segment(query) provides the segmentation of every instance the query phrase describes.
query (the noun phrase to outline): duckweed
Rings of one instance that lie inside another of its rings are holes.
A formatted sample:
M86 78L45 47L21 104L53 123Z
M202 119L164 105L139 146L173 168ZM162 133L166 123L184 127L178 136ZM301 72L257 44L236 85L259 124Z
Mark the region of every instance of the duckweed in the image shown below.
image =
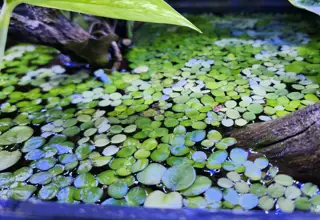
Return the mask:
M164 208L194 208L247 210L260 209L267 211L278 209L284 212L291 212L295 210L319 212L319 188L311 183L301 183L284 174L265 157L255 157L254 153L239 147L235 139L227 136L228 130L249 124L279 118L319 101L319 82L316 75L319 71L319 45L314 35L309 33L309 24L297 15L251 15L255 18L224 16L203 15L195 17L202 29L206 31L206 35L200 35L175 27L171 29L150 23L140 30L141 38L127 56L130 71L108 73L101 69L93 71L89 69L75 70L58 65L48 64L58 53L51 48L28 45L18 45L7 50L3 70L0 76L0 146L0 198L22 200L51 200L66 203L93 203L105 205L122 205ZM93 75L98 75L108 79L106 83ZM273 28L274 23L283 26L282 30Z

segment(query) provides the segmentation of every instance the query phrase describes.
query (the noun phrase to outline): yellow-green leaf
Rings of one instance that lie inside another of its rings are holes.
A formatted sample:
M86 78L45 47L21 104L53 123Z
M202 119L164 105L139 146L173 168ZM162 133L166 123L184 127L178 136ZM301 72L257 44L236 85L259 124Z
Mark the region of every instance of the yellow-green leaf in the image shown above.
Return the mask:
M318 0L289 0L290 3L295 6L299 8L301 8L312 12L316 14L320 15L320 1Z
M200 30L184 17L172 8L165 2L162 0L25 0L24 3L39 6L58 9L79 12L87 14L118 19L129 20L141 21L146 22L163 23L184 26L191 28L200 32Z

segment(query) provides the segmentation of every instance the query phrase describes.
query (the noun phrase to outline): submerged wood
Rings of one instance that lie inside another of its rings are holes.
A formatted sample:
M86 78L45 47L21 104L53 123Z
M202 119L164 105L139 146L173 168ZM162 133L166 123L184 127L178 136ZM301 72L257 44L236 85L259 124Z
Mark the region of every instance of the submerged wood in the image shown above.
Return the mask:
M69 55L74 58L79 58L85 62L95 65L104 66L109 62L109 49L112 44L112 42L117 41L118 37L114 34L110 34L98 38L72 22L68 19L58 10L37 7L28 5L26 7L27 11L27 15L22 15L15 13L13 13L10 25L9 33L9 37L20 42L24 42L49 46L53 47L59 50L63 53Z
M232 131L231 136L236 138L238 142L237 145L244 148L251 148L255 151L266 155L270 162L278 166L282 172L290 175L299 180L311 180L316 183L320 183L320 103L316 103L289 115L278 119L261 123L257 123L238 129Z

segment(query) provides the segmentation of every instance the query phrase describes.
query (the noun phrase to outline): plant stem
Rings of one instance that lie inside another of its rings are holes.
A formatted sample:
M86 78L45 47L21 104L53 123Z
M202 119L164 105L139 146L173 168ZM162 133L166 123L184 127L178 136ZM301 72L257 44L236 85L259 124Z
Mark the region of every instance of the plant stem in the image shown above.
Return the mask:
M7 38L8 30L10 22L10 18L14 8L18 5L17 2L14 1L9 3L5 0L3 5L1 9L0 16L0 70L1 72L2 63L4 55Z

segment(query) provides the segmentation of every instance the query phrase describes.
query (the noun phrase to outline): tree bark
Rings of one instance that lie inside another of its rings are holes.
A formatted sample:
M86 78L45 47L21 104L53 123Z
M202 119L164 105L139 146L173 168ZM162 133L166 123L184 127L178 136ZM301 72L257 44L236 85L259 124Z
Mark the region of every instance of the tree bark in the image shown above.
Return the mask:
M278 166L282 172L290 175L299 180L305 180L320 183L320 103L316 103L289 115L278 119L261 123L257 123L238 129L232 131L230 135L238 140L237 146L244 148L250 148L259 153L266 155L270 162Z
M94 65L105 66L109 60L109 49L112 45L118 38L115 34L111 33L106 34L105 36L97 37L88 32L72 22L68 19L58 10L37 7L26 5L27 12L27 16L21 15L13 12L9 30L9 37L20 42L24 42L49 46L53 47L68 55Z

